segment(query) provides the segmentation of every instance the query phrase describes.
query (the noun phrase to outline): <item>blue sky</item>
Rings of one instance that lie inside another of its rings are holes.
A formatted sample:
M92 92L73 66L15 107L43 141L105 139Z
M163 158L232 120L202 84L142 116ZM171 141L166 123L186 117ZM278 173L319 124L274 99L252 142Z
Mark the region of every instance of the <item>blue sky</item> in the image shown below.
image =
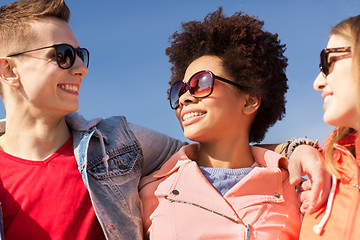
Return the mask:
M216 10L218 6L223 6L225 14L229 16L240 10L265 22L264 29L271 32L278 32L280 40L288 46L285 54L289 60L287 71L289 82L289 90L287 94L287 112L286 117L268 131L264 143L280 142L290 138L307 136L323 142L333 127L325 125L322 119L323 112L321 95L313 90L312 84L319 71L318 67L320 50L326 46L330 28L343 19L360 13L360 2L356 0L234 0L184 0L180 1L162 0L157 1L137 0L131 1L109 0L68 0L67 2L72 12L70 23L81 46L89 49L90 53L89 74L85 77L80 92L80 105L79 112L87 118L101 117L103 118L115 115L125 115L130 122L142 125L184 140L180 126L173 111L169 106L166 93L170 76L170 65L164 51L169 45L169 36L181 27L181 22L193 20L202 20L206 14ZM5 118L5 109L0 106L0 118ZM12 1L2 0L2 4Z

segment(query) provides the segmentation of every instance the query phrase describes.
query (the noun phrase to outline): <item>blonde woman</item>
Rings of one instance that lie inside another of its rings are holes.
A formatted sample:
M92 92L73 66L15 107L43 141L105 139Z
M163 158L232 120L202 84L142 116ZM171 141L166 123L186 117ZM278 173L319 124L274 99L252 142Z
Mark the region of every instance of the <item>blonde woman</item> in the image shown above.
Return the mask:
M354 240L360 238L360 192L359 165L360 161L359 150L359 99L360 63L359 59L360 55L360 15L346 19L341 22L332 29L327 47L321 51L320 67L321 72L314 82L314 89L321 92L321 96L324 100L324 114L323 118L326 123L337 127L329 136L325 148L325 160L328 170L333 176L333 180L331 192L326 205L314 213L305 215L301 232L300 239L334 239Z

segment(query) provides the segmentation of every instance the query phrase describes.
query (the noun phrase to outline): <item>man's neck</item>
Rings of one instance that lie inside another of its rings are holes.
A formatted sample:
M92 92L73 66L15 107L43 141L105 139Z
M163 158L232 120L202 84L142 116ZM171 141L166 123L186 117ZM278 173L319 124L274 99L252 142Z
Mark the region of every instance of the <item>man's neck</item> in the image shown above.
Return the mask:
M29 160L40 161L44 160L60 148L68 139L71 133L65 122L65 118L58 119L54 121L50 121L45 119L38 119L29 121L29 119L6 118L6 133L0 137L0 150L17 157Z

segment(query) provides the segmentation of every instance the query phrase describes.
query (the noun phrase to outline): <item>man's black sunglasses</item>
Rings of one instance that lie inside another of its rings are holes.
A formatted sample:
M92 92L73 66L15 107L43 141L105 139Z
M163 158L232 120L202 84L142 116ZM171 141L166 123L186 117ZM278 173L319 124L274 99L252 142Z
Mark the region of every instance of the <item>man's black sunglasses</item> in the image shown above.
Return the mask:
M48 46L35 49L12 54L11 54L6 57L14 57L22 54L40 50L50 48L54 48L55 50L55 55L58 66L62 69L68 69L72 67L75 61L76 57L76 55L78 55L85 65L88 67L89 63L89 51L85 48L75 48L72 46L68 44L56 44L54 45Z

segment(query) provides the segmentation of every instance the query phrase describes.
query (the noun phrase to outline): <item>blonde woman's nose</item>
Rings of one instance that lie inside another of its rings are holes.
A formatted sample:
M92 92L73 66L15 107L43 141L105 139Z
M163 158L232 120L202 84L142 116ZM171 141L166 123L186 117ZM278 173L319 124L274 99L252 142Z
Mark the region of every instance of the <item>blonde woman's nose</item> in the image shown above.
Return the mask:
M325 87L327 83L326 84L326 79L323 73L321 72L320 72L314 81L313 86L313 88L317 91L322 91L324 87Z

